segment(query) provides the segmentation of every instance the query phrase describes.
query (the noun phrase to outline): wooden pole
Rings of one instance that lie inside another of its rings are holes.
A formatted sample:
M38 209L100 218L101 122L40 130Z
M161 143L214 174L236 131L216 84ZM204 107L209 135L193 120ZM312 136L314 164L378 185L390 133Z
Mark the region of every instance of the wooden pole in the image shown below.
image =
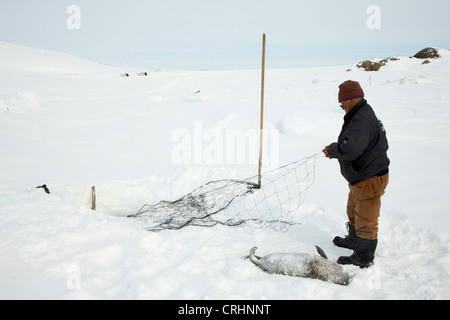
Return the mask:
M260 152L259 156L258 175L258 188L262 187L261 186L261 182L262 178L261 174L262 162L263 138L263 128L264 106L264 96L265 74L265 55L266 39L266 35L267 34L263 33L262 57L262 63L261 84L261 101L260 122Z
M92 208L91 206L92 210L94 210L95 212L96 208L96 197L95 186L92 186Z

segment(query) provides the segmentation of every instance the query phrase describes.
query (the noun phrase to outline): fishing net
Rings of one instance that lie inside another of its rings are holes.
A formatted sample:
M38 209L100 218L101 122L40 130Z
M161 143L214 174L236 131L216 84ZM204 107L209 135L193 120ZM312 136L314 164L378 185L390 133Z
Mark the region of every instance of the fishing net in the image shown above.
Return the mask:
M153 205L145 205L135 214L128 216L142 222L148 231L177 230L189 226L195 226L210 227L219 224L229 226L240 226L244 225L254 227L271 228L278 231L286 231L291 225L295 224L294 218L304 200L310 187L314 181L315 169L315 161L317 154L313 156L300 160L262 174L261 185L254 182L259 180L257 175L244 180L223 180L211 181L178 199L174 201L162 201Z

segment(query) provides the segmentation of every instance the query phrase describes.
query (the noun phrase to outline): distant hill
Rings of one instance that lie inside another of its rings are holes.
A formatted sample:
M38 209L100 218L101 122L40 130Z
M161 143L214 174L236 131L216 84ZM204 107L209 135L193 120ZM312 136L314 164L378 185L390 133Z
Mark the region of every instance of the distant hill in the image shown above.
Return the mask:
M48 50L37 49L25 46L4 42L0 42L0 75L3 74L92 74L117 72L115 68L73 56Z

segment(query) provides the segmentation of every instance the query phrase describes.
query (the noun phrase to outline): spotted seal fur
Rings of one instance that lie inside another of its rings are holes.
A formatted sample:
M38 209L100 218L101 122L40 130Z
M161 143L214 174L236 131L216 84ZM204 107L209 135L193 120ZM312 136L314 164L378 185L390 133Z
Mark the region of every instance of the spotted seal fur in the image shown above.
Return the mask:
M315 246L320 256L314 254L300 253L276 253L267 255L263 257L259 257L255 255L257 247L253 247L250 251L249 256L250 261L267 273L274 274L281 274L285 275L305 278L318 279L341 285L348 285L355 276L348 273L342 268L342 266L328 259L321 247Z

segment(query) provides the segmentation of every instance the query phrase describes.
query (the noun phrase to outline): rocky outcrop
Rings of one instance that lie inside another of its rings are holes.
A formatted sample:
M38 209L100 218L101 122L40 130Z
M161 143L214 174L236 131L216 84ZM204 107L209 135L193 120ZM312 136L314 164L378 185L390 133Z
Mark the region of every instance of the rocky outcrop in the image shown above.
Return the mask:
M358 63L357 66L358 68L362 68L366 71L378 71L381 67L385 66L387 62L391 61L395 61L399 60L398 58L394 57L388 57L390 58L386 58L379 61L376 61L366 60Z
M429 47L424 49L423 49L414 55L414 58L423 59L436 59L440 57L439 53L437 52L439 51L434 48Z
M401 59L395 57L391 57L383 59L378 59L373 61L371 60L367 60L359 62L356 66L365 70L366 71L378 71L390 61L396 61ZM423 59L424 60L422 64L427 64L431 63L430 59L435 59L440 58L440 56L437 49L430 47L421 50L412 57L411 58ZM351 69L346 70L351 72Z

